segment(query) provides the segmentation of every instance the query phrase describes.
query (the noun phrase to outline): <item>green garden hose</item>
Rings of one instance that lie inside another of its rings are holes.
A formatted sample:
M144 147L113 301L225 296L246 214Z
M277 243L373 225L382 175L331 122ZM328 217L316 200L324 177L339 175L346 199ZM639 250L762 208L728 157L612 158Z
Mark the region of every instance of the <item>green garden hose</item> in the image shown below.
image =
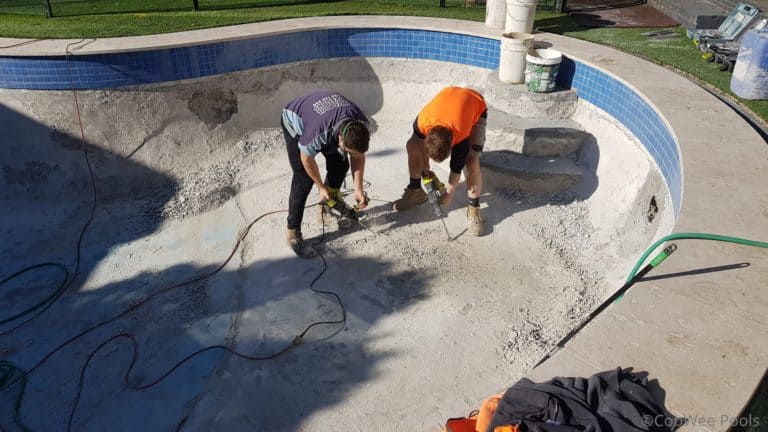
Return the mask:
M557 343L533 368L536 368L565 346L566 343L613 303L620 301L632 285L643 277L653 269L661 264L668 257L677 250L677 246L673 243L665 247L663 251L653 258L647 265L643 266L648 257L662 244L671 240L686 239L695 239L727 242L768 249L768 243L734 237L702 233L676 233L664 237L655 242L648 248L637 262L628 276L623 286L619 289L600 305L584 320Z
M763 242L740 238L714 234L700 233L676 233L665 236L654 243L648 248L635 265L625 281L628 282L633 279L647 258L662 244L668 241L680 239L696 239L718 241L745 245L768 249L768 242ZM658 266L667 256L658 257L651 262L653 267Z
M653 243L643 254L632 269L627 278L624 286L599 307L580 325L572 331L538 362L535 367L547 360L568 341L612 302L620 300L627 289L638 279L663 262L676 248L674 244L670 245L655 257L651 261L646 267L640 270L647 259L660 245L671 240L694 239L726 242L768 249L768 243L735 237L703 233L676 233L664 237ZM12 377L21 374L20 380L21 384L19 393L14 408L14 421L23 431L30 431L21 421L20 406L27 380L26 372L16 366L12 363L4 360L0 360L0 388L4 388L9 385ZM4 284L23 273L37 268L50 266L62 269L65 275L64 284L68 278L67 268L55 263L44 263L34 266L28 267L0 281L0 285ZM48 302L60 292L61 286L56 292L36 305L12 317L0 320L0 323L6 323L27 314ZM638 278L638 272L643 273Z

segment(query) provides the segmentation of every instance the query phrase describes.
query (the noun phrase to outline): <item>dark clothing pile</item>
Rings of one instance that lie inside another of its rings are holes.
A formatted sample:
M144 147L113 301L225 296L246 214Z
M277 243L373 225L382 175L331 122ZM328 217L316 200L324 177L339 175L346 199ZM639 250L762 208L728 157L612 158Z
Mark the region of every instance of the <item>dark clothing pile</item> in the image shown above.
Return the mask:
M660 432L673 431L683 424L683 420L672 416L663 406L663 396L651 394L646 373L632 373L630 368L602 372L587 378L559 377L539 384L523 378L507 390L499 402L487 432L493 432L497 426L517 425L520 432L568 432L585 431L596 432L627 431Z

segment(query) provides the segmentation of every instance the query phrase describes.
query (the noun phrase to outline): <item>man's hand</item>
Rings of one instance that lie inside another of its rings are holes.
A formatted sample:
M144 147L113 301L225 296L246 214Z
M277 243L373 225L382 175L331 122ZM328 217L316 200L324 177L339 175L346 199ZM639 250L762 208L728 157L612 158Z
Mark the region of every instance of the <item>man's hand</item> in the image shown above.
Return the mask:
M445 208L446 207L450 206L453 200L454 194L453 190L452 192L445 192L441 198L441 206Z
M331 199L330 194L328 187L322 184L320 184L319 186L318 184L319 193L321 201L329 200Z
M355 193L355 198L359 209L365 209L367 206L369 201L367 195L364 191L360 190L356 190Z
M351 155L351 165L355 194L355 198L358 204L358 208L362 209L366 207L368 203L368 200L363 189L364 185L364 171L366 159L364 153L356 154Z

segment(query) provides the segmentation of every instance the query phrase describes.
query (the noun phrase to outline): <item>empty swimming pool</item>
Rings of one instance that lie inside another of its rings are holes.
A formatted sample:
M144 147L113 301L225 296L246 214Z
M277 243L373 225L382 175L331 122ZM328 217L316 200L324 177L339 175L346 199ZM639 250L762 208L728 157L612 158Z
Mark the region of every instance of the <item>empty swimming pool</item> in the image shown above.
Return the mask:
M671 232L682 203L682 169L675 134L650 101L622 79L573 56L563 66L559 92L536 96L496 82L498 41L484 36L393 26L385 28L332 28L271 32L222 41L122 52L92 52L46 59L33 74L4 75L0 97L0 123L8 139L0 151L3 211L3 276L36 262L60 262L77 277L57 302L32 322L3 336L3 349L16 365L35 369L25 391L21 417L32 429L54 430L71 420L74 430L188 429L325 430L339 429L428 430L527 373L547 350L619 286L639 254L655 239ZM373 126L366 170L367 191L374 200L362 219L367 229L325 233L307 209L305 235L316 240L326 260L300 261L284 246L285 213L271 214L257 220L228 262L214 275L254 218L286 207L290 175L279 123L280 109L293 97L313 88L336 89L363 108ZM484 173L487 183L482 209L488 233L478 239L465 234L463 186L445 218L452 242L427 204L409 213L396 214L390 206L408 182L405 146L417 110L447 84L471 87L484 94L490 107ZM145 391L125 389L122 379L136 353L129 380L135 387L155 381L193 351L218 344L259 358L280 350L311 322L340 320L342 314L334 298L311 292L310 283L325 269L313 288L338 293L346 310L344 324L315 326L301 345L273 360L248 361L219 350L200 354ZM61 271L51 266L15 278L3 292L3 315L10 316L35 304L56 289ZM0 67L21 69L39 58L0 58ZM82 239L79 262L75 248L95 200L95 215ZM86 139L80 141L73 85ZM113 320L79 337L82 331L117 316Z

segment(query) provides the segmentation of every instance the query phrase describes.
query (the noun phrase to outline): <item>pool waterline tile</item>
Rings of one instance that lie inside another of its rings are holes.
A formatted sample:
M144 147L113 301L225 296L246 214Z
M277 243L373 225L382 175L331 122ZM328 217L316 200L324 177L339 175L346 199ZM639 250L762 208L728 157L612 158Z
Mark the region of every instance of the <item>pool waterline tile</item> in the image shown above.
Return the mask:
M60 90L71 89L92 90L188 79L307 60L361 56L407 58L444 61L490 69L498 69L500 41L494 39L455 33L407 29L356 28L302 31L248 39L149 51L81 56L60 57L0 57L0 88L43 90ZM682 184L679 153L674 138L660 114L640 96L618 79L589 65L572 60L566 56L561 65L557 83L562 87L575 89L579 97L603 110L624 124L644 145L659 167L668 185L676 216L680 210Z

